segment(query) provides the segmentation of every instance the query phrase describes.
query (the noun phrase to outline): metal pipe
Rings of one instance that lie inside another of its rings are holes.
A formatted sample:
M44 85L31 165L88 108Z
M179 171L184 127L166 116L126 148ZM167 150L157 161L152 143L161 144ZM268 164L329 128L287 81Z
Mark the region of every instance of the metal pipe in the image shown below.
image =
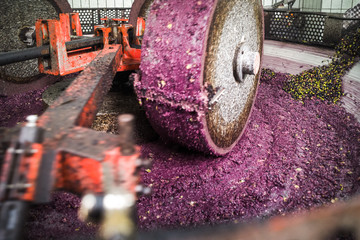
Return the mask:
M75 50L81 48L89 47L101 44L103 43L103 39L100 35L99 37L91 37L79 39L71 41L65 43L67 52L68 51Z
M24 61L41 57L48 57L50 54L50 49L49 45L44 45L44 46L32 48L25 49L23 50L0 53L0 66L1 66L13 63L18 62ZM82 48L94 46L102 43L103 41L102 37L92 37L88 38L84 38L71 41L65 43L66 49L68 51L74 50Z
M118 130L120 142L121 151L122 155L127 156L131 156L135 151L135 143L134 139L133 132L135 121L135 119L133 115L129 114L123 114L118 117L118 120L119 130Z

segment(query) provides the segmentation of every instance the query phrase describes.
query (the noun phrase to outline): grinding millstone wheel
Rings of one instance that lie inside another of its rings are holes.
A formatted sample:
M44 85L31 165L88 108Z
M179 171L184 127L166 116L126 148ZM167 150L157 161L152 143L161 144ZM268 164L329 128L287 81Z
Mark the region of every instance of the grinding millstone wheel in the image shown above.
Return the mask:
M150 14L147 19L145 33L142 48L141 77L135 81L135 88L150 121L155 130L165 139L177 142L192 149L218 155L223 155L230 151L239 140L248 120L256 94L260 72L260 61L262 53L263 39L263 12L260 0L189 0L185 1L173 0L164 1L156 0L152 4Z
M1 0L0 15L1 13L0 24L1 28L0 35L0 52L3 52L22 49L29 47L24 41L31 41L31 37L27 37L26 34L31 35L31 27L34 27L37 19L51 19L58 18L58 14L64 12L71 12L71 8L67 0ZM19 82L21 83L29 81L34 76L39 74L38 69L38 61L36 59L23 62L11 64L0 67L0 79L7 81Z
M151 6L154 1L155 0L135 0L132 5L132 6L129 17L129 23L134 26L136 26L138 16L139 17L145 18L143 19L146 20L150 12Z
M134 36L134 38L137 31L137 19L140 17L144 19L146 21L147 18L150 12L152 4L153 4L154 0L135 0L132 5L132 6L129 17L129 22L135 29L135 31L133 31Z

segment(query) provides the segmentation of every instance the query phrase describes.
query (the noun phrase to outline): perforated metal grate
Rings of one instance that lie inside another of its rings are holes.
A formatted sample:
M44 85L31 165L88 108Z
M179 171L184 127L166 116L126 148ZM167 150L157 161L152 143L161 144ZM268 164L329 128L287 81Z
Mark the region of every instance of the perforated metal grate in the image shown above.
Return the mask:
M360 3L358 4L352 8L349 9L345 12L344 17L349 18L360 18ZM359 21L344 21L343 26L344 29L347 29L355 25L355 24L359 24Z
M267 31L267 38L272 39L284 40L300 42L311 43L318 43L322 44L324 35L325 23L325 17L323 16L312 14L282 12L269 12L270 16L268 19L269 23L267 24L269 28Z
M84 34L90 34L94 32L94 26L102 23L100 19L105 17L112 18L123 18L128 19L130 14L130 9L128 8L116 8L112 9L73 9L74 12L78 12L79 14L81 24L82 28Z
M74 12L78 12L82 28L83 33L87 34L92 32L95 24L94 23L94 14L93 10L89 9L80 9L82 10L77 9L73 9Z

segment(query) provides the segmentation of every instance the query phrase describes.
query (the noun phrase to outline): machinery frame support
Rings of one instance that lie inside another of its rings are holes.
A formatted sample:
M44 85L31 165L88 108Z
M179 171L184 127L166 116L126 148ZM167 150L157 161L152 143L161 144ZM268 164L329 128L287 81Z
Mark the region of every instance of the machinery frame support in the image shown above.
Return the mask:
M99 54L100 50L92 51L93 47L89 47L71 51L67 51L66 46L66 42L71 41L71 37L81 37L82 33L78 13L72 13L68 14L60 14L60 20L37 20L36 25L36 36L37 48L50 43L50 58L43 57L39 59L39 72L52 75L59 75L63 76L69 74L81 71Z
M95 58L56 101L39 119L31 124L32 128L39 129L43 132L41 142L35 141L28 146L27 136L31 135L26 125L22 130L26 135L20 134L19 138L13 143L20 147L8 148L2 171L10 174L4 174L0 182L1 186L0 197L3 203L1 208L0 239L21 239L21 235L13 233L22 228L23 221L27 203L44 203L50 201L50 194L53 189L62 189L82 195L90 192L104 197L104 224L110 221L109 218L124 219L125 223L132 222L131 209L134 205L137 194L147 190L139 185L138 170L145 162L140 159L140 150L131 140L132 129L126 119L133 119L128 117L119 118L119 126L125 131L119 136L103 133L89 129L96 116L97 111L110 88L123 54L121 45L113 44L102 49ZM122 206L105 204L108 196L118 198L132 196L133 200L124 210ZM119 235L133 235L134 227L129 233L128 229L124 232L111 227L104 233L110 239L112 234ZM8 225L9 214L12 214L15 225ZM119 209L123 210L114 212L110 209ZM19 146L18 141L26 143ZM26 154L28 148L31 154ZM20 187L22 191L15 191ZM23 176L18 178L19 174Z

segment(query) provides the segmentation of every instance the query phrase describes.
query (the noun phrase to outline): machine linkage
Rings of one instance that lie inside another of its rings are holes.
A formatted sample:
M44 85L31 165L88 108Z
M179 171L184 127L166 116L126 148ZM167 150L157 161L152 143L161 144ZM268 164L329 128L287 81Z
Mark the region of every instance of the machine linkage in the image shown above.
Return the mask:
M142 32L139 30L136 36L132 25L125 23L128 19L111 19L103 18L104 24L95 26L95 35L92 37L83 36L78 13L63 13L59 15L59 20L45 20L41 19L37 20L35 25L36 47L15 51L0 53L0 66L32 59L39 58L39 72L52 75L62 76L81 71L90 63L94 60L101 50L112 44L120 44L122 49L121 59L118 71L138 70L140 63L140 57L141 51L139 47ZM145 23L143 19L139 18L138 23L138 29L143 29Z
M96 36L91 38L82 37L78 14L60 14L60 20L37 20L36 31L37 48L28 50L34 56L40 55L39 64L40 72L55 75L65 75L75 72L82 71L67 89L41 117L31 116L18 135L1 142L2 149L0 189L1 212L0 219L0 239L14 240L21 239L21 230L26 220L26 213L30 203L45 203L50 201L51 190L59 189L85 196L81 208L81 216L84 220L91 219L103 225L102 238L111 239L118 235L130 239L136 231L132 211L138 194L150 193L150 189L139 184L139 167L149 167L150 162L140 158L140 148L136 146L132 137L134 117L130 115L120 115L119 120L119 136L98 132L90 129L102 100L109 90L117 71L122 71L138 69L140 58L139 40L131 32L132 26L120 23L125 20L106 20L106 25L96 26ZM0 59L19 59L17 53L7 53L0 56ZM115 222L124 228L118 228L112 225ZM120 223L112 219L124 219ZM94 196L98 201L89 201Z

